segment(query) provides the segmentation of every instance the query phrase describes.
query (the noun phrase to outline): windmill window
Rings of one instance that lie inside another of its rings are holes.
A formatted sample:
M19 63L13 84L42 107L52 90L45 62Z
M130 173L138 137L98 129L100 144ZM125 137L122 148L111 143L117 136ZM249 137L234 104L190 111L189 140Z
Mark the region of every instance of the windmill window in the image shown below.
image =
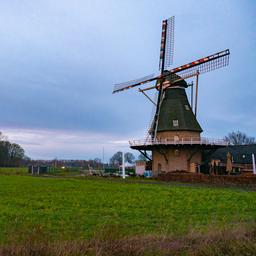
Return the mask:
M184 105L186 110L190 110L189 106L188 105Z
M178 120L173 120L173 127L178 127L179 125L179 124Z

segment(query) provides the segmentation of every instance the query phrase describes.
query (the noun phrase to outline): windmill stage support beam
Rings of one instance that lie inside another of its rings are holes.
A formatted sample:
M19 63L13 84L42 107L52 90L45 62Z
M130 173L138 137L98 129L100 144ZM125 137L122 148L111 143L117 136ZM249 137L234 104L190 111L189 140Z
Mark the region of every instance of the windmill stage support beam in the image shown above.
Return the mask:
M199 75L199 71L197 71L196 78L196 88L195 103L195 116L197 116L197 111L198 97L198 89Z
M147 155L146 151L143 152L142 150L137 150L150 161L152 161L152 159Z
M145 97L151 101L155 106L157 106L155 102L142 90L139 88L139 92L143 93Z

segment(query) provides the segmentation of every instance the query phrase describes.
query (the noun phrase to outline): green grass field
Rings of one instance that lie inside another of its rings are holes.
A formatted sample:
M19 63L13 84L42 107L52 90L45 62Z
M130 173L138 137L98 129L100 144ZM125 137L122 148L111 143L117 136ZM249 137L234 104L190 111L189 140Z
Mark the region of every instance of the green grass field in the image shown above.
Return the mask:
M73 178L50 178L23 176L12 176L0 175L0 240L2 244L15 241L21 242L36 231L51 241L58 240L76 240L93 237L98 232L104 229L117 229L121 233L128 236L151 234L157 235L170 234L184 234L191 230L203 230L212 225L216 227L231 226L241 223L252 223L256 218L256 193L252 191L243 191L238 189L197 187L157 184L137 184L120 182L102 178L91 179Z
M11 175L27 175L28 173L28 168L26 167L0 167L0 174Z

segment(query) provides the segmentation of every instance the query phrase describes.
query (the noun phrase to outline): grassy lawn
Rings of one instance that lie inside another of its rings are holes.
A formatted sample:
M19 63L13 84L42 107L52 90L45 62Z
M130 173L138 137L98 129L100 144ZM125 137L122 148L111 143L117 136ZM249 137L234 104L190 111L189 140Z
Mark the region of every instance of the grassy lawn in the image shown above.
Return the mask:
M75 169L76 170L67 170L59 168L51 168L47 174L49 175L58 176L75 176L80 175L80 171Z
M28 168L26 167L0 167L0 174L9 175L27 175L28 173Z
M8 176L0 175L0 240L2 244L11 240L20 241L35 232L47 237L51 241L63 239L69 240L89 238L104 229L116 229L123 234L130 236L134 235L157 234L184 234L192 229L203 230L210 225L218 227L244 222L250 223L256 219L256 193L231 189L220 188L167 186L156 184L139 184L112 182L106 179L95 179L49 178L22 176Z

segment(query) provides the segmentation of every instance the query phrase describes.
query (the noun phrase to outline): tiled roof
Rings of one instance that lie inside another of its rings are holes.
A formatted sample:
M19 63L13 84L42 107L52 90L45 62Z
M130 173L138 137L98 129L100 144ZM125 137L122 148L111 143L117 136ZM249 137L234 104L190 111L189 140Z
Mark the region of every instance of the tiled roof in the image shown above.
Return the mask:
M256 158L256 144L252 144L250 145L242 145L230 146L223 148L221 148L217 150L209 156L209 159L218 159L222 161L222 162L226 162L226 157L228 152L230 152L233 158L233 162L235 163L242 164L251 164L252 162L252 153L254 153Z
M202 129L195 116L192 110L187 97L184 87L184 83L185 82L181 81L181 87L171 87L165 90L165 96L161 105L157 131L193 131L202 132ZM180 86L180 82L176 84Z

